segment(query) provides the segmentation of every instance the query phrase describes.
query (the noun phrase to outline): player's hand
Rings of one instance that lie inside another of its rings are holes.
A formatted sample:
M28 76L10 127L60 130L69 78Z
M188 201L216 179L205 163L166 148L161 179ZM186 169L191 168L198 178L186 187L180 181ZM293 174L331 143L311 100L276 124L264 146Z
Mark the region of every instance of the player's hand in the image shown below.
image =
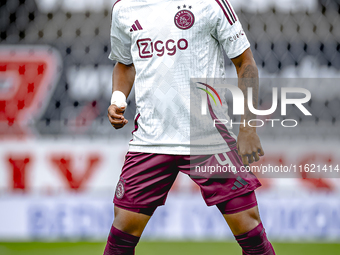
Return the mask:
M246 166L255 161L257 161L261 158L259 157L264 155L264 152L261 145L259 137L256 132L256 129L250 128L243 128L245 129L240 129L240 131L238 135L237 143L238 153L242 158L243 164Z
M123 113L124 115L125 107L119 107L114 104L113 104L109 106L108 111L108 117L111 124L115 129L119 129L125 126L128 122L128 120L124 118Z

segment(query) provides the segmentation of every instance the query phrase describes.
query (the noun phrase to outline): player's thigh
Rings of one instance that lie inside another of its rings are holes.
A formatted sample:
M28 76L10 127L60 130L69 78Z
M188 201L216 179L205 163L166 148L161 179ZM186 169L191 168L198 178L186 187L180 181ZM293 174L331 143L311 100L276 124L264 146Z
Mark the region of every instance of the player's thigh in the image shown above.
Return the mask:
M114 199L114 203L116 206L126 210L139 213L146 209L152 209L165 203L168 193L178 173L178 169L176 167L176 159L173 155L133 152L128 152L126 157L120 177L117 185Z
M113 225L118 229L124 232L137 236L141 235L150 217L157 207L164 204L168 193L179 171L175 167L175 156L169 155L133 152L128 152L124 164L116 190L114 199L115 209L115 217Z
M223 214L223 215L231 230L234 235L239 235L248 232L253 229L258 225L262 222L261 221L259 213L258 206L255 206L251 208L246 210L231 214Z
M113 225L116 228L126 233L136 236L141 236L143 231L149 220L151 216L141 213L139 213L123 209L116 206L114 208L114 213L115 215Z

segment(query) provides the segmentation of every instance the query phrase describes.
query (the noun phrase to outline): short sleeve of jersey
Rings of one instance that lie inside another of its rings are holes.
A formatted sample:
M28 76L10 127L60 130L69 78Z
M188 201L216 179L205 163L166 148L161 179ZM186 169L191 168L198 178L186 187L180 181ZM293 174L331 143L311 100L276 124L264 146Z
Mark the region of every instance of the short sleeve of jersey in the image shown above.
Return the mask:
M118 2L114 7L112 11L112 19L110 36L111 44L111 51L109 57L109 59L117 61L126 65L129 65L133 63L131 52L131 39L129 35L124 32L124 25L120 22L119 11L120 6Z
M226 0L214 0L212 4L214 15L213 13L214 19L212 34L219 42L223 47L227 55L230 59L234 58L242 54L246 49L250 47L250 44L243 29L241 24L237 16L230 3Z

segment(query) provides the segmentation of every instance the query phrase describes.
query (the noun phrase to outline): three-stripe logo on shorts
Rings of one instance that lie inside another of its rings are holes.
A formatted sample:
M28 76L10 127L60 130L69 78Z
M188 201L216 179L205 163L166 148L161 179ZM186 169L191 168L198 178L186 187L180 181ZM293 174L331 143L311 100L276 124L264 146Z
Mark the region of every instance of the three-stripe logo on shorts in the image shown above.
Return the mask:
M234 182L234 186L230 189L235 190L244 186L248 184L248 182L247 182L242 178L239 176L235 179L237 180Z
M130 32L141 30L143 30L143 29L138 20L137 19L131 27Z
M237 20L236 16L228 1L226 0L215 0L219 6L220 6L230 25L233 25Z

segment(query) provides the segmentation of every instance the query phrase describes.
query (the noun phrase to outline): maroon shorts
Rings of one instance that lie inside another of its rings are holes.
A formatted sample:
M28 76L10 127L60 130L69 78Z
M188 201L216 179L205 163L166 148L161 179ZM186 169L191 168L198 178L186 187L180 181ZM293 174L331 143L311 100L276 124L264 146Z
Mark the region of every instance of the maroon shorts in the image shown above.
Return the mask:
M242 169L243 165L242 160L235 149L230 152L212 155L203 155L199 156L158 154L135 152L128 152L125 158L125 162L116 189L114 200L115 206L131 211L143 213L150 215L159 206L164 204L169 191L177 176L180 171L188 175L200 188L203 198L208 206L217 205L222 213L233 213L251 208L257 204L253 190L262 185L252 173L247 172Z

